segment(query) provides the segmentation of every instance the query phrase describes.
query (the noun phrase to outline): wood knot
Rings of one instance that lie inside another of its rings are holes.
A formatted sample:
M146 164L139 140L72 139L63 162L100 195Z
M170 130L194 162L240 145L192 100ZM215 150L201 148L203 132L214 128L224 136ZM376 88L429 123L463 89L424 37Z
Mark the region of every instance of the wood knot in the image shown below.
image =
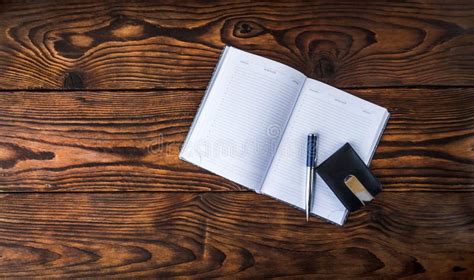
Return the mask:
M315 75L320 79L326 79L334 75L335 73L335 67L334 63L329 57L323 56L318 59L315 65L314 70Z
M465 271L466 269L466 268L458 266L454 266L452 269L453 272L458 272Z
M84 49L88 48L92 46L94 42L94 40L92 37L82 34L73 34L68 37L68 39L70 44L78 48L84 48Z
M0 143L0 169L8 169L14 167L17 163L21 161L32 160L50 160L55 158L55 154L51 152L45 151L39 151L37 152L27 148L10 143Z
M422 273L426 272L426 270L423 266L422 264L417 261L416 260L413 264L413 270L414 274Z
M129 23L125 23L119 26L118 25L116 29L111 30L112 34L114 37L124 39L124 40L129 39L138 39L145 36L144 35L145 26L140 24L136 22L131 22Z
M76 71L70 71L72 72L67 72L64 78L63 84L63 88L66 89L81 89L85 88L84 78L84 74L82 72Z
M267 31L264 27L257 23L252 21L241 21L236 23L234 27L233 35L236 37L243 38L249 38L261 35Z

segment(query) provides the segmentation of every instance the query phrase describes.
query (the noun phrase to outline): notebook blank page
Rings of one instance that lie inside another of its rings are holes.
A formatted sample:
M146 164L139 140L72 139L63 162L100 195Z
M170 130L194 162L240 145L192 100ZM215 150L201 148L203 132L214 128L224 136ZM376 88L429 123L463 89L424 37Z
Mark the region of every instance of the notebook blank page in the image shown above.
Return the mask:
M261 191L276 198L290 203L299 208L304 208L306 169L306 143L308 133L315 133L319 134L317 150L319 164L347 142L351 144L367 165L382 127L381 123L385 122L387 114L386 109L358 98L328 85L307 78L301 93L271 166ZM346 209L322 179L318 176L316 182L312 212L335 223L343 224L346 214Z
M259 191L280 139L305 79L303 74L283 64L230 47L226 52L215 81L210 90L187 141L181 153L181 158L210 171L247 187Z

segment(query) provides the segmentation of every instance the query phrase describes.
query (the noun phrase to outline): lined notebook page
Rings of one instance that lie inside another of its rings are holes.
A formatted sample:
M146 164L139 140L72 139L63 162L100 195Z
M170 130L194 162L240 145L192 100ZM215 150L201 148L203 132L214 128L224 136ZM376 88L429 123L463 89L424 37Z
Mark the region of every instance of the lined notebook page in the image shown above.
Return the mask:
M272 163L261 191L276 198L290 203L299 208L304 208L306 169L306 143L308 133L314 132L319 134L317 150L319 164L347 142L351 144L367 165L368 164L388 116L386 109L363 100L330 86L308 78L303 88L277 152ZM313 213L338 224L343 224L347 213L345 208L339 200L321 178L317 176L312 212Z
M305 79L303 74L283 64L230 47L224 53L221 64L211 87L180 155L181 158L249 188L259 191L282 134L298 96Z

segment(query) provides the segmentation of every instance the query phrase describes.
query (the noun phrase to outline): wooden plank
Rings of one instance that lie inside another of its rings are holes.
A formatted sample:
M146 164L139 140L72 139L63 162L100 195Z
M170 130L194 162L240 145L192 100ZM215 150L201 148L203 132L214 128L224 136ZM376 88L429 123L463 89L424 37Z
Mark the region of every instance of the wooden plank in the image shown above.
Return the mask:
M474 193L406 193L383 192L376 200L365 208L351 215L344 228L326 223L315 217L307 224L303 213L270 198L252 193L210 193L198 194L180 193L48 194L23 194L3 195L0 207L0 277L5 278L70 278L79 277L102 278L117 276L128 278L171 277L181 276L205 278L221 276L244 278L276 277L280 276L338 278L358 277L391 279L409 276L425 279L442 278L470 279L474 274Z
M244 190L239 186L179 160L178 153L187 133L202 97L202 91L124 92L16 92L0 95L0 190L17 192L30 191L210 191ZM350 90L353 94L388 108L392 116L372 164L373 169L387 191L417 190L430 191L474 191L473 153L474 137L474 88L457 88L441 89L427 88L423 89L390 89Z
M221 49L228 44L268 57L292 66L310 76L340 87L403 85L474 85L474 48L472 31L474 27L474 4L450 2L436 4L414 3L350 3L296 2L288 3L262 2L197 2L160 4L147 1L115 2L102 3L95 1L66 2L48 1L28 2L2 1L0 8L0 89L63 89L67 88L116 89L156 88L201 89L206 86Z

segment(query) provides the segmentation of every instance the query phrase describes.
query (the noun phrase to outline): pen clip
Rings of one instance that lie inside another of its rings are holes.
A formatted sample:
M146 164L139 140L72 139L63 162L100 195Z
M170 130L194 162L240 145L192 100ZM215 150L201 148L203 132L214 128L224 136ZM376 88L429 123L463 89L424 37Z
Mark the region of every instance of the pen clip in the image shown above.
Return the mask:
M351 174L352 175L348 175L344 180L344 183L359 200L360 200L363 205L365 205L365 202L368 202L374 199L374 198L368 191L365 187L359 180L357 177Z
M313 133L309 134L308 133L307 148L307 166L310 167L314 168L316 167L317 155L317 146L318 138L317 134Z

